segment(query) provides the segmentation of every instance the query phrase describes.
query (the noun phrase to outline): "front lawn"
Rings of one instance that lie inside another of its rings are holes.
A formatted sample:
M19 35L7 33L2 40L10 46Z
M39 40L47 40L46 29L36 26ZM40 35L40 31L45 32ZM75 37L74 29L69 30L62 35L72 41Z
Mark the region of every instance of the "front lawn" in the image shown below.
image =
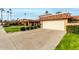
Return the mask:
M25 27L23 26L11 26L9 27L4 27L5 31L8 32L16 32L20 31L21 27Z
M79 50L79 34L74 34L70 33L72 34L69 33L68 34L67 33L58 45L55 50Z

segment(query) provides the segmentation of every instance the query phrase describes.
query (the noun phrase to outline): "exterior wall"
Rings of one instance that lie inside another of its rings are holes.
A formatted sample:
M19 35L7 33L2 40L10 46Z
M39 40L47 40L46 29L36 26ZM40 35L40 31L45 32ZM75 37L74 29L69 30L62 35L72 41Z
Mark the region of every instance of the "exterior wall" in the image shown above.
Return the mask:
M66 32L66 27L68 23L68 19L67 18L64 22L64 28Z
M65 32L67 20L54 20L52 21L42 21L41 24L42 22L42 26L41 27L45 29L49 29L58 30L64 30Z

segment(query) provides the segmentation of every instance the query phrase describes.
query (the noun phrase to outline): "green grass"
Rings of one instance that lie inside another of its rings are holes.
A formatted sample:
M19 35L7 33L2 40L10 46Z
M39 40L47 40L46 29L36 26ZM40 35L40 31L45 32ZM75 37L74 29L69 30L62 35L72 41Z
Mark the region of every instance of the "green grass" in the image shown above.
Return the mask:
M67 33L58 45L55 50L79 50L79 34L74 34L70 33L72 34L69 33L68 34Z
M11 26L9 27L4 27L5 31L8 32L16 32L20 31L20 28L25 26Z

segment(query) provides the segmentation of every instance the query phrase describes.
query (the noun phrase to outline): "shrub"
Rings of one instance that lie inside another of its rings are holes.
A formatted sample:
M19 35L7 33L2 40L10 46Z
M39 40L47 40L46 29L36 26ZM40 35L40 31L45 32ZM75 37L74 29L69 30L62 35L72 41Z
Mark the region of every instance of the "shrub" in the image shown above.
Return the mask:
M26 27L26 30L29 30L29 27Z
M39 28L40 28L40 25L36 26Z
M27 29L25 27L21 27L21 31L25 31Z
M79 26L78 25L76 26L67 26L67 33L74 33L79 34Z
M31 26L29 26L29 30L31 30Z
M37 29L37 26L34 26L34 29Z
M11 25L9 24L4 24L3 27L9 27Z
M29 27L31 28L31 30L35 28L33 26Z

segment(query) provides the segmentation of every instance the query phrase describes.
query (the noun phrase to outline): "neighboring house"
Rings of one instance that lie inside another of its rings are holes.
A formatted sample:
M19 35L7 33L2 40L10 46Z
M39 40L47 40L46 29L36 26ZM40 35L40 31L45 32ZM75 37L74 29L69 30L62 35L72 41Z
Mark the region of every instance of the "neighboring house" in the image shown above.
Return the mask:
M68 19L69 23L79 23L79 16L71 16L69 20Z
M17 22L23 25L30 26L35 26L40 25L40 20L36 20L26 19L22 19Z
M44 15L40 16L41 26L41 28L47 29L60 30L66 31L66 27L69 17L70 19L70 14L68 13L64 13L62 14L50 15Z

